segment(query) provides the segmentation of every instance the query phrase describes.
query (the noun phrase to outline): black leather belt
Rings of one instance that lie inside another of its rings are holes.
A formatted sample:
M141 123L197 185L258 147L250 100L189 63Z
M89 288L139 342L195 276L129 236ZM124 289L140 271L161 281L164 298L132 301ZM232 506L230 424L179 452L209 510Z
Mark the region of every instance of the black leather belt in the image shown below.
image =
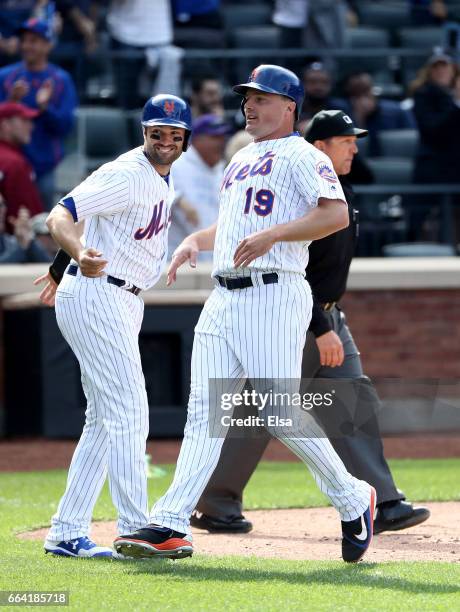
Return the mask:
M134 295L138 295L141 291L141 289L133 285L131 286L123 280L114 277L110 275L106 277L108 283L114 285L123 289L124 290L134 294ZM77 276L78 266L74 265L70 265L67 270L67 273L73 276Z
M328 312L332 311L335 307L337 303L338 302L328 302L326 303L322 303L321 306L324 311Z
M251 287L254 285L252 280L250 276L244 277L231 278L218 276L216 278L221 286L229 290L241 289L244 288ZM265 285L278 283L278 273L263 273L262 276L262 280Z

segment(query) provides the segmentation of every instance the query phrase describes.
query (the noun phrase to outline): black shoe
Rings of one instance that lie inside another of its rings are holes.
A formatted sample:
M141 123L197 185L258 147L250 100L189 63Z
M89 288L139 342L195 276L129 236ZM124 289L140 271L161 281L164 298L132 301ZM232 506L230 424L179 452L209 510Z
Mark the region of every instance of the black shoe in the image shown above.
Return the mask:
M137 530L132 534L120 536L114 540L114 547L117 552L124 557L144 558L153 557L163 557L177 559L192 556L193 551L193 547L191 542L185 539L185 534L177 532L171 529L154 525L149 525L145 527Z
M374 533L377 534L387 531L394 531L406 529L417 525L427 520L430 516L430 511L424 507L414 507L411 503L400 500L390 503L386 502L378 506L376 516L374 523Z
M249 533L253 528L253 524L242 516L237 516L227 519L221 519L202 514L195 513L192 514L190 521L190 525L196 528L206 530L211 533Z
M342 521L342 557L345 562L358 562L364 555L371 543L373 535L373 526L376 503L376 490L371 486L369 506L361 516L352 521Z

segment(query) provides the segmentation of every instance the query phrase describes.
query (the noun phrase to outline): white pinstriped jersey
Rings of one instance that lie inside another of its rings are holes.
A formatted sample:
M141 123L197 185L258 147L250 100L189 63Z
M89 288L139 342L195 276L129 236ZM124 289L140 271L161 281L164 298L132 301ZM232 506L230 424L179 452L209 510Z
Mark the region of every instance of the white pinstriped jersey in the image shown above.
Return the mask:
M99 249L108 263L104 271L108 274L133 284L142 289L146 289L155 284L161 274L167 258L167 241L171 207L174 197L174 190L171 176L168 183L156 171L143 153L143 148L139 147L121 155L115 160L102 166L76 187L61 201L70 210L74 204L77 220L86 219L84 233L85 246Z
M243 269L237 270L233 265L233 257L238 244L248 235L266 228L298 219L317 206L318 198L341 199L346 202L345 197L330 160L326 155L295 133L285 138L252 143L235 154L225 171L221 187L218 223L214 249L213 276L242 273ZM250 263L248 269L260 271L283 271L303 274L308 263L308 242L281 242L275 244L269 252Z

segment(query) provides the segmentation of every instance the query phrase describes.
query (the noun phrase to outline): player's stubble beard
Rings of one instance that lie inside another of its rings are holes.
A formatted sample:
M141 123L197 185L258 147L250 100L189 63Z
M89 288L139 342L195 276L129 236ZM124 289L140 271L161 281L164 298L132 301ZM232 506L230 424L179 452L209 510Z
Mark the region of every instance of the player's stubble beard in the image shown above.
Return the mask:
M173 162L177 160L183 152L181 147L176 146L175 150L167 153L162 153L155 149L155 145L150 146L144 143L144 152L146 156L149 160L154 166L171 166Z

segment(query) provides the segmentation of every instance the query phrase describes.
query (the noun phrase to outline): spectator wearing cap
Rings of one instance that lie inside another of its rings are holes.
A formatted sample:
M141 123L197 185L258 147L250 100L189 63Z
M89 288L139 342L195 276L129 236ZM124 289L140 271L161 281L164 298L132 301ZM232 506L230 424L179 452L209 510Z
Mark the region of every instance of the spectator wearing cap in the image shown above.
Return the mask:
M5 218L7 214L7 207L2 195L0 193L0 263L10 264L19 263L29 263L50 262L52 259L38 241L35 240L29 212L26 208L20 208L16 217L9 216L9 221L14 229L13 235L9 234L5 232Z
M458 154L458 143L460 139L460 70L451 57L441 50L437 50L429 59L409 88L414 100L414 111L420 135L419 146L415 160L414 183L460 183L460 158ZM417 196L417 206L413 205L412 210L411 231L415 234L411 237L418 239L427 238L420 231L432 205L433 198L428 196L422 198ZM460 219L457 219L457 241L460 241ZM458 195L455 208L459 208Z
M224 153L227 136L230 132L230 127L219 115L208 114L198 117L192 124L192 141L187 151L173 166L171 172L177 196L172 215L172 219L169 237L169 251L171 255L184 238L194 231L208 227L217 221L218 211L219 192L225 166ZM202 259L212 259L212 254L204 253Z
M308 389L316 388L314 379L330 379L340 390L330 408L322 404L320 409L310 411L323 429L348 470L356 477L372 484L377 490L378 510L374 524L375 533L410 527L429 519L429 509L413 506L396 487L384 456L377 416L380 410L380 402L372 382L364 375L359 352L349 329L342 309L336 306L346 290L347 277L357 238L357 218L352 204L353 192L347 180L353 156L357 153L356 140L367 136L368 132L355 126L349 116L339 110L326 110L314 116L305 135L306 140L330 157L331 165L324 164L323 168L334 182L340 180L347 200L350 222L348 227L324 238L313 241L309 247L309 259L306 275L313 295L313 312L303 354L302 379L310 381ZM266 429L245 427L245 436L227 436L216 468L197 505L198 514L192 514L191 526L217 532L238 533L250 531L253 525L242 516L243 490L261 458L271 437ZM247 406L245 414L236 408L233 417L247 416Z
M31 142L23 148L36 173L39 190L46 209L51 209L54 203L54 169L64 155L63 139L72 129L77 99L74 85L69 74L57 66L49 63L48 57L52 47L52 34L47 23L33 18L24 23L20 30L20 46L22 61L5 67L0 70L0 101L21 102L38 111Z
M369 131L369 156L377 156L381 154L378 135L382 130L409 129L417 127L411 110L404 108L399 102L379 97L371 75L365 72L359 72L349 76L345 81L344 90L346 97L347 106L341 107L357 124L361 125Z
M31 140L34 126L33 122L39 112L21 104L9 102L0 103L0 190L7 207L7 217L17 217L20 208L25 207L32 216L43 211L43 205L35 181L35 172L22 151L21 147L28 145ZM7 230L12 233L15 228L7 221Z

